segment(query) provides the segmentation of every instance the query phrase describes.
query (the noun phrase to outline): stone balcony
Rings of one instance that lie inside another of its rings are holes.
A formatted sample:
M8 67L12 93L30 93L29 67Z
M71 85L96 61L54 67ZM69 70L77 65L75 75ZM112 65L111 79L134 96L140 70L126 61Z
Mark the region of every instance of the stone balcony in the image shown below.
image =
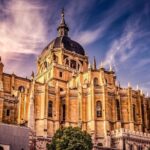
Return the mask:
M111 132L111 137L113 138L126 137L135 138L141 140L145 140L150 142L150 133L145 133L137 131L132 131L128 129L121 128L116 130L115 130Z

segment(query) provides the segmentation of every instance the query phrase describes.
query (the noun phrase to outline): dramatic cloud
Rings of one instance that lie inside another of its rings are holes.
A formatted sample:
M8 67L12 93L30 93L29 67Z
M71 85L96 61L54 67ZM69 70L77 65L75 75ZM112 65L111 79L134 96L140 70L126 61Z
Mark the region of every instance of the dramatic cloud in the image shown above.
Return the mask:
M6 19L3 19L0 23L0 36L1 34L0 43L0 54L5 62L6 68L8 64L9 65L11 65L7 63L10 62L10 59L14 60L15 59L18 63L12 65L16 65L15 69L14 71L18 69L20 69L16 66L24 60L20 59L22 58L20 54L32 54L36 55L40 52L36 51L41 47L41 45L45 44L46 39L45 38L45 32L46 34L45 28L43 23L44 21L41 15L40 14L40 10L45 8L34 5L27 0L28 1L22 0L23 1L10 0L12 1L8 1L6 7L1 7L2 11L5 16ZM12 69L15 67L12 67L11 71L13 71ZM18 53L19 55L21 57L18 57ZM17 66L20 67L20 66L21 65Z

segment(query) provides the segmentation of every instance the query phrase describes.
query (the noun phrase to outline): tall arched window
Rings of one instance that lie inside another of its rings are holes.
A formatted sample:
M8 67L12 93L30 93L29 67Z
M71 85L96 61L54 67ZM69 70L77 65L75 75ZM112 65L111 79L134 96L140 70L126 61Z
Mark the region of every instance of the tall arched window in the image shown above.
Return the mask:
M58 62L58 55L57 57L54 53L53 58L54 62L58 63L56 62Z
M119 100L116 100L116 106L117 116L117 120L120 120L120 104Z
M21 93L24 93L25 91L25 87L23 86L19 86L18 89Z
M136 107L134 103L133 106L133 121L136 121Z
M144 108L145 110L144 105L145 104L141 104L142 117L143 127L143 133L145 130L145 113Z
M69 61L70 60L66 59L65 65L69 66Z
M96 113L97 117L102 117L102 102L101 101L97 101L96 104Z
M62 121L65 121L66 117L66 105L64 103L62 106L63 112L62 117Z
M71 68L76 69L76 61L75 60L71 60L70 65Z
M48 117L52 117L53 113L52 115L53 102L51 101L50 101L48 103Z
M97 86L98 84L98 78L95 77L94 80L94 86Z

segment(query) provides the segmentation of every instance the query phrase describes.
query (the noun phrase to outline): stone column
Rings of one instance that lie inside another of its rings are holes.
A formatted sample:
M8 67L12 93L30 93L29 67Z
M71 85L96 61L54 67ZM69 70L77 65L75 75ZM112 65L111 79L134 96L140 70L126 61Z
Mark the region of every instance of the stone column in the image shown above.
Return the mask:
M17 123L20 124L21 124L21 99L22 101L21 96L21 92L18 91L18 107L17 105L18 112Z
M66 96L66 126L69 126L70 125L69 121L70 123L70 108L69 95L69 85L67 83Z
M129 117L128 115L129 123L129 128L130 130L134 130L133 116L133 112L132 99L132 88L130 87L128 87L128 113Z
M79 109L78 114L78 125L81 129L82 127L82 88L81 83L78 88L78 111Z
M57 82L56 87L56 93L55 106L55 132L60 126L60 90Z
M34 91L35 81L33 80L31 84L31 88L30 99L29 106L28 121L28 127L33 131L35 131L35 115L34 106L35 108L34 103Z

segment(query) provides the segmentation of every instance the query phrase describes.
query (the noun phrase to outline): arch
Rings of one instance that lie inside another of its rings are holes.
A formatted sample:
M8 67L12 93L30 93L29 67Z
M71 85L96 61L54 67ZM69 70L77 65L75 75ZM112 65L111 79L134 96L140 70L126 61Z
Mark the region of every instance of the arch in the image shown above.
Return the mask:
M66 59L65 61L65 65L68 66L69 66L69 59Z
M19 86L18 88L18 92L19 91L22 93L26 92L25 91L25 87L23 86Z
M94 79L94 86L97 86L98 84L98 78L96 76Z
M77 64L75 60L71 60L70 63L70 67L74 69L76 69L76 66Z
M60 87L60 89L59 87L60 91L64 91L64 89Z
M101 101L97 101L96 104L96 116L98 117L102 117L102 102Z
M46 60L44 63L44 67L47 68L48 66L48 64Z
M117 121L119 121L121 117L120 116L120 103L118 99L116 101L116 111L117 117Z
M53 110L53 103L54 102L50 101L48 103L48 117L52 117L53 115L52 108Z
M66 119L66 105L64 104L62 104L62 121L64 122Z
M58 55L57 57L54 53L53 58L54 62L58 63L56 62L58 62Z

